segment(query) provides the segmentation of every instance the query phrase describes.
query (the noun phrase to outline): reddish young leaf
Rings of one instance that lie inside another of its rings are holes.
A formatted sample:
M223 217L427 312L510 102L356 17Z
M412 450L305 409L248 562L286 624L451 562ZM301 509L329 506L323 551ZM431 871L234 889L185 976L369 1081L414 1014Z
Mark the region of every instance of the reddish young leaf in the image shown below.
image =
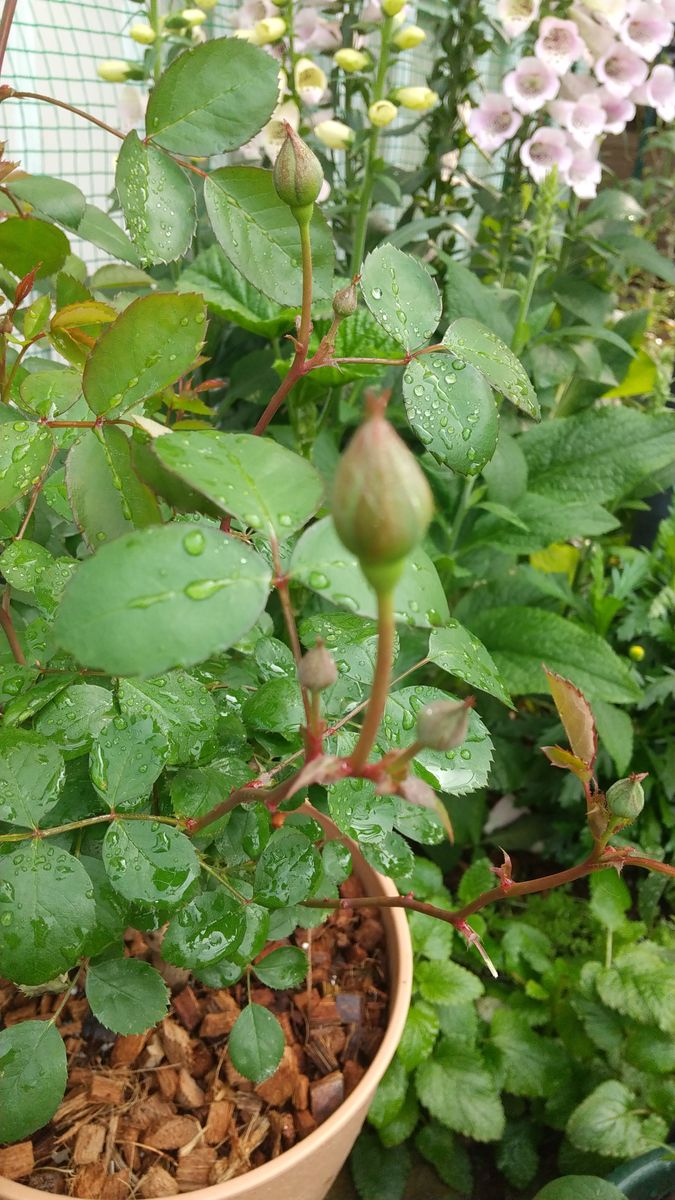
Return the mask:
M544 753L554 766L572 771L584 784L591 781L592 771L590 766L569 751L556 745L541 747Z
M593 714L588 702L579 689L570 681L542 666L548 679L551 692L574 755L590 768L593 767L597 751L597 734Z

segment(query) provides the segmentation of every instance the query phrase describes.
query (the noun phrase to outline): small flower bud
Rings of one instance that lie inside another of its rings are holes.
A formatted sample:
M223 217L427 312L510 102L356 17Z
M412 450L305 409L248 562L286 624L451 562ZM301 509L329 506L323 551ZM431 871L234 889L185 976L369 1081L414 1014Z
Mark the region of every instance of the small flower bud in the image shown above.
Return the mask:
M335 293L332 304L334 315L343 318L351 316L356 310L358 302L357 290L353 282Z
M417 739L424 747L440 751L446 751L458 747L466 738L470 721L471 705L461 701L441 700L429 704L419 712L417 720Z
M338 67L347 73L351 73L367 69L371 65L371 60L369 55L357 49L344 47L333 54L333 60Z
M347 548L356 555L366 576L377 590L392 587L403 569L405 558L424 537L433 512L433 501L428 483L415 458L385 416L386 397L369 397L367 418L357 431L339 462L334 481L332 504L333 519L339 536Z
M379 100L370 105L368 111L368 116L371 123L377 127L384 127L390 124L395 118L398 112L397 106L388 100Z
M427 86L409 86L397 89L393 95L395 102L410 110L419 111L426 111L434 107L439 99L438 94Z
M271 17L258 21L253 28L253 40L255 44L261 46L274 43L278 41L284 36L287 27L285 21L279 17Z
M611 814L624 820L631 821L637 818L644 806L645 799L641 781L646 776L643 774L633 774L628 777L615 782L608 790L605 797L607 806Z
M324 145L335 150L346 150L354 139L355 133L349 126L342 122L334 119L328 119L317 124L314 128L314 134Z
M290 124L285 124L286 137L277 156L273 170L273 180L279 198L290 207L295 214L299 215L297 210L311 208L318 196L324 179L321 163L313 152L292 128Z
M205 11L209 11L213 9L217 5L217 0L196 0L196 4Z
M189 8L182 11L181 15L186 24L192 27L202 25L207 19L206 13L200 8Z
M322 640L318 638L315 646L308 651L301 659L298 670L299 679L302 686L312 692L320 692L333 685L338 677L338 671L334 658L326 648Z
M639 644L634 644L630 646L628 653L630 658L634 661L638 663L643 661L645 657L645 651L643 646Z
M134 22L129 29L129 34L132 39L139 44L144 45L149 45L153 44L157 36L156 32L149 23L142 22Z
M407 0L382 0L382 10L385 15L391 17L396 16L405 6Z
M103 80L109 82L125 82L130 76L131 68L131 64L123 60L112 59L99 62L97 66L97 75Z
M392 39L393 43L401 50L406 50L414 48L421 44L426 38L426 33L419 25L408 25L403 27L395 33Z

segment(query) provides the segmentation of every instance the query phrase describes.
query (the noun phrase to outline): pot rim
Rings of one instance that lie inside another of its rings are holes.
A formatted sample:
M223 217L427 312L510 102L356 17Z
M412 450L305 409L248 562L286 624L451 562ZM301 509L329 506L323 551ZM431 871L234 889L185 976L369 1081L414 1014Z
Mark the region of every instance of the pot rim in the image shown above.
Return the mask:
M305 1138L275 1158L247 1173L208 1187L181 1194L181 1200L255 1200L256 1189L273 1180L281 1170L292 1169L306 1159L321 1152L321 1147L351 1119L355 1109L369 1106L369 1097L381 1079L394 1056L403 1031L411 999L413 967L412 944L406 914L404 908L382 908L381 914L386 936L387 958L390 974L390 1005L385 1035L373 1060L354 1089L333 1114ZM397 896L399 891L391 880L375 871L366 861L353 842L351 847L355 872L382 895ZM0 1176L0 1197L4 1200L45 1200L46 1192ZM327 829L339 833L332 821L313 809L312 815Z

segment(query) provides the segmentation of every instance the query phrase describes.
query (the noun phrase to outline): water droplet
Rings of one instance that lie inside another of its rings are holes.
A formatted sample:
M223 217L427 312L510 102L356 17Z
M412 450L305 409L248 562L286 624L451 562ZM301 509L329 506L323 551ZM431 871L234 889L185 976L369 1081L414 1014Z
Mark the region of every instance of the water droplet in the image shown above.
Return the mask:
M374 299L378 301L383 298L382 297L383 294L381 288L373 288L371 294Z
M204 600L209 598L226 586L227 586L228 580L218 580L206 579L192 582L185 587L184 592L187 597L193 600Z
M322 590L329 586L329 579L323 572L313 571L309 575L308 580L309 586L314 589Z
M206 545L206 540L203 533L198 530L192 530L185 535L183 539L183 547L187 553L193 556L197 556L203 553Z

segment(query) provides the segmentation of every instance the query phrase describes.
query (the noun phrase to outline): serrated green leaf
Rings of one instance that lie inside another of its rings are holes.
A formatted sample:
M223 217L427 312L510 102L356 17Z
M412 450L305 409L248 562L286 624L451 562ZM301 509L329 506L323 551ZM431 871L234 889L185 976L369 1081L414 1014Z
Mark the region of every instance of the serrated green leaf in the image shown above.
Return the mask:
M675 1071L675 1041L670 1033L648 1026L637 1026L629 1031L625 1045L625 1056L628 1062L640 1070L660 1075L668 1075Z
M154 675L177 666L189 666L235 643L257 620L267 601L271 572L266 563L239 540L227 537L212 527L183 524L150 527L118 538L81 565L65 592L56 617L54 635L60 645L84 665L102 668L116 675Z
M47 1123L58 1107L64 1095L67 1079L67 1060L64 1042L52 1022L27 1020L0 1031L0 1141L12 1143L26 1137Z
M621 928L626 922L626 914L632 903L632 899L627 886L623 879L614 869L610 869L593 873L590 878L590 909L594 915L608 930L615 931Z
M0 509L7 509L21 496L28 492L39 480L49 463L54 449L52 434L48 428L22 420L0 422Z
M38 213L48 219L75 229L84 216L86 205L85 197L81 190L72 183L64 180L46 175L31 175L11 180L11 193L20 200L27 202Z
M552 1039L544 1037L532 1031L524 1015L504 1007L497 1010L492 1021L491 1038L498 1051L498 1060L505 1090L514 1094L534 1097L551 1095L557 1088L565 1052Z
M291 306L281 310L260 291L249 283L232 265L219 246L214 244L198 254L186 269L182 271L176 287L179 291L200 292L204 297L210 309L222 317L248 331L267 338L275 338L292 328L297 309Z
M382 1077L368 1111L368 1120L374 1127L379 1129L388 1124L395 1118L404 1103L408 1087L408 1078L406 1070L399 1058L395 1056Z
M70 449L65 468L66 487L73 515L90 549L95 550L105 542L111 541L132 529L161 523L161 514L155 497L139 479L132 468L130 441L119 427L109 426L100 430L86 430Z
M593 1176L569 1175L563 1178L551 1182L537 1192L534 1200L624 1200L625 1194L612 1184L600 1178Z
M616 956L612 966L601 968L597 973L595 982L599 996L608 1007L629 1017L641 1024L653 1024L667 1032L675 1032L675 970L656 948L645 943L625 950Z
M108 717L112 715L113 700L111 692L99 686L78 681L60 689L54 698L40 708L35 724L35 731L54 741L66 758L72 758L89 750L93 740Z
M138 251L127 235L113 219L100 209L93 205L87 203L84 216L79 223L76 231L78 237L89 242L113 257L138 266L140 262Z
M174 671L150 680L120 681L118 692L119 705L123 715L144 717L149 715L160 731L166 735L169 743L168 764L198 763L202 758L213 757L217 747L216 734L218 722L218 714L211 695L204 685L185 672Z
M431 1055L439 1030L439 1022L434 1006L420 999L411 1005L397 1052L400 1059L406 1070L411 1071Z
M438 287L427 269L421 261L391 245L385 243L377 247L366 259L362 267L361 287L366 303L372 314L385 331L409 351L422 346L434 332L440 319L442 303Z
M114 943L121 944L125 930L129 924L129 915L128 906L112 886L101 860L87 855L81 855L79 860L86 871L92 883L95 909L95 924L86 937L83 947L83 955L91 958L100 954ZM91 812L90 805L86 811Z
M443 1181L462 1196L470 1196L473 1186L473 1175L470 1158L466 1149L451 1132L436 1121L431 1121L422 1126L415 1139L416 1147L425 1159L433 1165Z
M497 444L498 430L498 412L491 389L478 371L447 354L435 353L412 360L405 368L403 378L403 396L410 424L425 447L439 462L466 476L476 476L492 457ZM465 369L455 370L454 364Z
M110 958L90 965L87 972L86 985L86 995L94 1015L107 1029L123 1035L143 1033L166 1015L169 999L169 992L159 973L149 964L137 958Z
M125 139L118 155L115 176L115 184L127 227L144 263L167 263L179 258L189 249L196 228L196 207L194 190L186 172L169 156L152 145L141 141L133 129Z
M458 964L449 962L421 962L417 967L415 980L422 997L430 1003L444 1005L465 1004L475 1000L484 993L484 985L476 975Z
M316 849L305 835L292 827L282 828L274 832L264 848L256 866L254 892L257 902L272 909L298 904L310 896L321 878L321 861Z
M192 294L165 293L146 296L133 301L99 338L87 360L83 377L84 395L92 411L98 415L124 411L173 383L192 367L202 347L204 336L205 306L202 297Z
M62 267L70 251L70 245L64 233L54 225L36 218L27 218L21 219L17 217L4 220L0 225L0 264L18 278L22 278L37 267L36 277L41 278L52 275Z
M656 1147L664 1141L667 1133L667 1123L654 1115L646 1117L638 1111L641 1107L635 1095L618 1080L610 1080L601 1084L574 1110L567 1124L567 1134L575 1146L581 1150L621 1159L635 1157Z
M169 924L162 943L162 954L166 961L191 969L206 967L224 958L231 958L234 951L239 947L246 930L245 908L223 891L214 892L206 892L179 911Z
M538 1133L537 1127L528 1120L509 1120L507 1124L496 1155L496 1160L500 1170L510 1184L520 1190L528 1187L536 1176L539 1165L539 1156L537 1151Z
M492 743L485 725L476 713L472 711L467 736L461 747L445 752L423 749L415 758L413 770L433 786L445 793L464 795L486 785L492 757ZM386 703L382 726L377 738L377 744L383 753L391 749L401 749L413 742L417 715L424 706L437 701L457 698L435 688L419 686L398 689L390 693Z
M443 628L433 630L430 637L428 655L430 661L457 678L461 679L470 686L476 687L511 706L510 696L495 664L487 650L477 638L455 620L449 620Z
M230 1033L228 1041L228 1051L230 1059L237 1070L247 1078L259 1083L273 1074L281 1060L285 1044L284 1036L278 1021L272 1013L258 1004L251 1003L241 1012Z
M452 322L443 337L443 343L462 361L476 368L488 383L528 415L535 419L540 417L539 403L529 378L519 361L504 342L498 336L471 317L463 317Z
M133 809L149 797L153 786L164 768L168 751L168 742L165 735L157 730L149 716L141 718L126 718L117 716L103 726L94 740L89 756L90 776L96 791L111 809L121 811Z
M67 411L75 404L82 392L81 375L76 369L67 368L36 372L27 376L20 384L21 405L40 416L52 419Z
M153 446L154 452L164 466L216 504L222 511L233 515L250 528L282 540L303 527L320 506L324 490L323 483L317 471L304 459L272 441L247 434L234 434L215 431L185 431L157 439Z
M411 1166L411 1158L406 1145L385 1149L376 1134L366 1130L360 1134L352 1152L351 1168L355 1184L360 1200L402 1200Z
M496 1141L501 1137L504 1127L504 1114L496 1082L486 1068L479 1052L442 1042L435 1049L434 1058L421 1064L416 1073L416 1086L420 1101L441 1124L479 1142Z
M259 48L235 38L220 38L206 42L180 54L164 72L151 92L146 113L146 131L148 136L170 151L188 156L215 154L236 149L254 136L270 117L277 103L278 65L274 59Z
M254 971L263 984L275 989L284 989L296 987L305 979L309 967L307 955L300 947L292 946L283 946L275 949L255 963Z
M0 729L0 820L27 828L38 827L57 802L65 777L65 768L63 758L58 748L45 738L37 734L20 730Z
M172 827L151 820L131 821L122 819L110 823L103 844L103 861L110 880L118 892L129 901L150 904L176 905L199 874L199 861L190 840L184 834Z
M0 857L0 974L16 983L34 985L50 980L74 966L86 937L95 924L95 911L90 878L77 859L55 845L38 840L28 842L10 854Z

